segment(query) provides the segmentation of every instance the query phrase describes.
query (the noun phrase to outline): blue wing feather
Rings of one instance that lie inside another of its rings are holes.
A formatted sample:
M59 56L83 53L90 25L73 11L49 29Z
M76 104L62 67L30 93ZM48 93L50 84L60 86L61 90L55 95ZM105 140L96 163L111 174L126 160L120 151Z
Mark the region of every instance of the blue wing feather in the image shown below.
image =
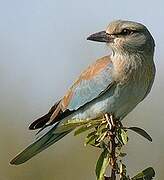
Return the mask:
M82 106L91 101L97 97L110 86L113 82L112 73L113 67L112 62L109 61L109 64L98 74L91 79L87 80L81 80L81 82L74 87L73 86L72 92L73 90L73 95L68 105L67 109L71 110L75 110Z

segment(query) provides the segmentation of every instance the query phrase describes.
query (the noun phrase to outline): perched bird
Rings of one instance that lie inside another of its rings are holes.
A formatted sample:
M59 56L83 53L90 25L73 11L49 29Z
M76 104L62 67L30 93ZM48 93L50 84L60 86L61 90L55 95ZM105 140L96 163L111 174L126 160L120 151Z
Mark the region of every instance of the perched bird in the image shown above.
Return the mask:
M58 129L62 123L76 119L82 120L87 119L91 120L101 116L106 113L113 114L116 118L121 120L131 111L147 96L151 89L155 75L155 67L153 59L155 43L153 37L145 26L139 23L130 21L118 20L110 23L105 31L103 31L90 35L87 39L92 41L105 42L112 51L111 54L99 59L84 71L70 88L62 99L59 100L50 110L47 114L33 122L28 128L32 130L41 128L38 133L39 137L30 145L13 159L10 163L17 165L23 163L62 138L73 130L73 126L63 132L59 132Z

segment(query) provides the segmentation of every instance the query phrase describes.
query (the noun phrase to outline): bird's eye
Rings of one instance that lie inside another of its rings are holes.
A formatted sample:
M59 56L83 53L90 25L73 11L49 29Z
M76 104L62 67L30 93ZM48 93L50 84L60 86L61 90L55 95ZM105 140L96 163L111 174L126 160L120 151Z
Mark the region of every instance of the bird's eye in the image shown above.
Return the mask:
M134 33L134 31L132 30L127 29L123 29L120 34L121 35L130 35Z

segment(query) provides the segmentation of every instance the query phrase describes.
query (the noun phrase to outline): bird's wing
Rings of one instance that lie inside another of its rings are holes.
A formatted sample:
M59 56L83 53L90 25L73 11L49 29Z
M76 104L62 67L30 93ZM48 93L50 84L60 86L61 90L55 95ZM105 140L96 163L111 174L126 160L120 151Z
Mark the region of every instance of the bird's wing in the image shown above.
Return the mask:
M110 86L113 81L112 76L113 65L111 61L110 60L109 56L106 56L96 61L96 63L90 66L89 67L86 71L84 71L69 90L60 103L63 111L64 110L68 109L71 110L76 110L80 107L91 101L100 95L106 88Z
M113 65L111 59L110 61L110 56L106 56L97 60L95 63L90 66L83 72L81 74L79 77L72 86L67 92L65 96L56 104L54 106L49 112L49 113L38 120L34 121L30 126L30 129L34 129L38 128L42 127L38 125L43 125L45 122L51 124L54 122L63 118L63 116L67 115L81 107L90 102L94 99L96 98L108 89L109 89L114 82L113 75L112 77Z
M70 128L61 132L56 131L60 122L55 122L61 120L70 113L74 112L74 111L88 103L99 96L108 89L115 83L112 77L112 73L113 67L109 57L108 56L98 60L98 61L81 74L79 78L69 90L65 96L60 101L55 104L47 114L35 121L31 124L30 129L36 129L42 127L42 128L39 132L37 139L30 145L17 155L10 163L16 165L21 164L25 162L51 145L56 142L74 129L74 127L70 127ZM53 125L47 127L44 125L48 123Z

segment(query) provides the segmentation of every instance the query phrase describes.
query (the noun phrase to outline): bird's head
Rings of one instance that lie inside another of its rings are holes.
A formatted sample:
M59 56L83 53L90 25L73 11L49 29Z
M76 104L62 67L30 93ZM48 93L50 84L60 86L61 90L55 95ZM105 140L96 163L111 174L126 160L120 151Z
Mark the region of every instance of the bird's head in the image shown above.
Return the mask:
M93 34L88 37L87 40L97 41L100 42L104 42L112 48L113 52L139 52L137 51L143 52L147 51L148 52L154 52L154 47L155 45L154 40L152 36L148 30L145 26L139 23L130 21L117 20L110 23L105 31L103 31L96 33Z

